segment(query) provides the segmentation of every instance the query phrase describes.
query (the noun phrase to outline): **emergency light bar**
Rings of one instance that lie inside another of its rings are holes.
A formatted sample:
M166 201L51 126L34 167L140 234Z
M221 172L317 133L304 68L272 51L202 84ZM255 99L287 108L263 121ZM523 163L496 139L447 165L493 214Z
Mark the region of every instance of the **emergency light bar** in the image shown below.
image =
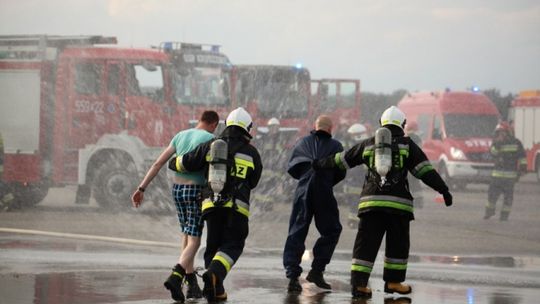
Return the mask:
M180 50L184 49L185 50L194 50L209 51L215 53L219 53L221 45L210 44L206 44L190 43L174 41L166 41L168 42L163 42L159 45L158 49L167 52Z

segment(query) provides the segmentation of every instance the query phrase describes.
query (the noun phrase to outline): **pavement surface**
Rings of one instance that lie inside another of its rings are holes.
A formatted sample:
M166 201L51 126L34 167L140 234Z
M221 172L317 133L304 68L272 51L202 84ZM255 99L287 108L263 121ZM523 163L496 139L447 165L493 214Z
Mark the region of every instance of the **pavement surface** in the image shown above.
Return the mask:
M291 206L285 202L270 206L256 206L250 222L250 233L244 253L224 283L231 303L540 303L540 188L534 177L528 176L516 185L514 205L509 222L501 222L495 217L489 220L482 220L487 193L485 185L471 186L464 191L454 192L455 205L449 208L435 201L435 195L428 188L424 192L425 202L423 208L415 210L416 219L411 225L411 254L406 282L413 286L413 293L405 297L383 292L382 263L383 252L379 253L370 281L374 293L372 300L351 300L349 280L351 253L356 230L346 227L348 206L342 206L343 232L332 262L328 265L325 277L333 287L332 293L323 293L310 283L302 279L304 290L301 295L288 295L286 291L287 280L281 265L281 254L287 231L288 216ZM0 213L0 303L173 303L168 292L162 285L178 257L180 239L176 215L153 209L150 202L141 210L134 210L128 207L121 212L104 211L93 201L88 205L73 205L74 188L52 189L46 200L33 208ZM314 225L306 243L306 248L311 248L317 235ZM307 252L302 267L309 269L311 253ZM207 303L203 298L187 303ZM202 264L202 258L198 257L197 264Z

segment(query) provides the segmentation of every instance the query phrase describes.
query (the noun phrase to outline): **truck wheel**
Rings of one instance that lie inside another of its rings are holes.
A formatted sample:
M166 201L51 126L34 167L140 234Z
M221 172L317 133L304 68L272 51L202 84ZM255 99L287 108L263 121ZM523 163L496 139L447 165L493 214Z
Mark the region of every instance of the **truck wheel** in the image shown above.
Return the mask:
M106 159L98 168L95 173L92 185L92 190L97 203L102 207L113 210L124 208L131 206L130 200L132 192L133 192L137 185L137 174L135 166L131 160L127 160L120 157L115 157L111 156Z

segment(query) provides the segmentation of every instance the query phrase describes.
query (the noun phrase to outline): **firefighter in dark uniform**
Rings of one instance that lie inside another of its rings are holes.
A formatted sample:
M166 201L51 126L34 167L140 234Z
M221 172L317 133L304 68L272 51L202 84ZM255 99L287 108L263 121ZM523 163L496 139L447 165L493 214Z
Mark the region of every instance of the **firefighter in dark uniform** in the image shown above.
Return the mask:
M4 149L3 138L1 132L0 133L0 211L8 211L13 203L14 197L10 190L8 185L3 181L4 161Z
M505 122L501 122L496 127L494 137L490 148L490 152L494 161L494 167L488 190L488 202L485 209L484 219L488 219L494 215L496 203L501 193L504 197L500 215L500 220L504 221L508 220L513 201L514 186L519 178L521 172L525 172L527 164L525 152L521 142L512 135L511 128L509 124Z
M413 198L408 188L407 171L417 178L421 179L424 183L443 195L446 206L452 205L452 197L446 184L432 166L421 149L408 137L404 136L405 115L397 107L393 106L384 111L380 120L381 128L376 131L376 135L361 142L347 151L314 163L315 168L327 168L338 167L344 170L363 164L368 166L368 172L358 206L358 215L360 221L354 245L351 272L352 298L370 298L373 292L367 285L380 246L385 233L386 240L383 279L385 283L384 288L385 292L392 293L408 294L413 290L409 285L401 283L405 281L409 252L410 240L409 229L410 221L414 219L413 210ZM380 152L383 148L392 152L386 152L388 172L382 175L383 169L376 167ZM389 129L391 133L391 142L375 145L376 138L380 138L379 134L385 134Z
M354 201L360 196L367 171L365 165L360 165L358 169L348 173L347 179L342 182L343 199L342 201L350 206L347 218L347 226L354 229L358 227L359 220L357 216L357 205ZM361 141L366 139L369 137L367 129L363 124L355 123L348 128L347 133L347 138L344 143L346 149L349 149Z
M212 190L212 176L207 176L211 188L203 195L202 208L203 216L207 226L207 236L206 249L204 256L206 272L202 275L204 283L203 293L209 302L216 301L226 301L227 295L223 286L224 279L242 253L248 233L248 220L250 212L250 193L258 184L262 170L261 158L256 148L250 144L251 136L249 132L252 126L251 116L241 107L232 111L227 118L226 127L218 138L225 141L227 148L227 158L224 162L227 168L222 174L227 176L222 190L215 194ZM218 162L211 159L211 147L216 140L212 140L199 146L189 153L173 158L169 163L169 168L179 172L205 170L212 169L213 164Z
M285 196L284 192L285 176L283 172L285 169L285 164L287 155L284 151L284 143L280 135L280 123L278 119L274 117L267 122L268 131L266 133L260 132L256 139L257 143L256 146L260 152L263 163L264 170L262 172L260 185L253 195L253 199L259 208L266 212L273 210L273 204L279 201L283 201Z

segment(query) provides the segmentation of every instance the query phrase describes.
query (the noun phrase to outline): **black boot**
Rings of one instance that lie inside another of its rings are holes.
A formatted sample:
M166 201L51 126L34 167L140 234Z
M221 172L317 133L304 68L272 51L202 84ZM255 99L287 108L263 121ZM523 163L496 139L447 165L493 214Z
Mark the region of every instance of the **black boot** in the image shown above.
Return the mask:
M187 287L186 298L190 299L191 298L202 298L202 292L199 286L197 281L197 277L195 273L189 273L191 274L186 274L186 281Z
M287 289L289 293L301 293L302 291L302 287L299 282L298 277L294 277L296 278L291 278L289 282L288 287Z
M204 297L210 302L218 302L227 300L227 294L224 289L221 279L217 277L213 272L207 271L202 276L204 284L203 293Z
M318 271L312 270L307 274L306 280L313 283L320 288L325 289L331 289L331 285L330 285L324 280L323 273Z
M487 209L485 210L485 214L483 218L484 219L488 219L492 217L494 214L495 216L495 210L493 209Z
M372 297L372 291L369 287L353 286L351 291L352 293L352 297L355 299L368 299Z
M164 283L165 288L169 290L173 299L178 302L183 303L185 299L182 289L183 282L186 275L185 271L181 265L177 264L172 270L172 273Z

